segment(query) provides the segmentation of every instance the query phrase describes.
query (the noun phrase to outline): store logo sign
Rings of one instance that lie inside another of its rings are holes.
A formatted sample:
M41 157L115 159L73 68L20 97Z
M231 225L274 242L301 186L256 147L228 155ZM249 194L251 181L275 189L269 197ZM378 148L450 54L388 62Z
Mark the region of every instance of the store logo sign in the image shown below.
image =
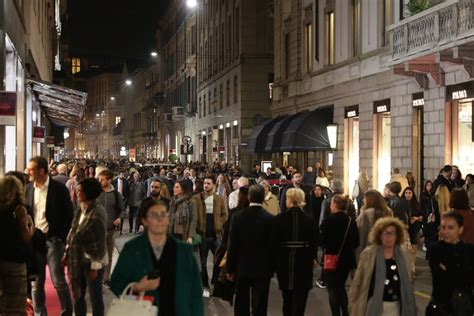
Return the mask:
M417 99L413 100L413 107L417 107L424 106L424 99Z
M377 113L383 113L388 111L387 106L388 105L378 105L376 109Z
M457 100L467 98L467 91L465 90L458 90L460 91L456 91L452 92L452 98L453 100Z
M351 118L359 117L359 110L358 105L353 105L355 106L350 106L345 108L345 113L344 111L345 117L346 119Z
M347 112L347 117L349 118L356 117L357 115L356 111L354 110L352 111Z

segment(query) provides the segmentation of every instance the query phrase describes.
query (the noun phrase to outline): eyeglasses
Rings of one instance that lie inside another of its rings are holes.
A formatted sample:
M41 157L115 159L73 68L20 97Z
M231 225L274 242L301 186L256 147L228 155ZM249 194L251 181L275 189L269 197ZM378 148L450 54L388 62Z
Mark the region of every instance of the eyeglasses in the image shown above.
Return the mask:
M393 237L397 236L397 232L395 231L383 231L382 234L383 236L388 237Z
M148 214L147 217L148 218L156 220L160 220L164 219L168 217L168 213L165 212L159 213L152 212Z

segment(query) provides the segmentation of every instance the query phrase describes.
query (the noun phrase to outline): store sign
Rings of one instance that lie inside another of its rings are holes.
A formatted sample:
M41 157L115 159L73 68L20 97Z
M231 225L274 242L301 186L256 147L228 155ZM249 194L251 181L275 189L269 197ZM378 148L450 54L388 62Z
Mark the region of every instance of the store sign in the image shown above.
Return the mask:
M44 143L45 141L45 127L41 126L34 126L33 129L33 142L38 143ZM53 144L54 146L54 143Z
M47 136L46 141L46 147L49 148L54 148L55 144L55 137L53 136Z
M222 153L220 154L225 153L225 146L220 146L219 149L219 153Z
M218 151L218 147L214 147L212 148L213 152L213 153L217 153Z
M474 82L469 82L463 83L458 85L448 86L446 89L446 95L447 99L451 101L464 99L469 98L473 98L474 96Z
M191 144L182 144L181 147L181 154L184 155L192 155L193 153L193 145Z
M123 145L120 149L120 153L118 154L122 157L125 157L127 154L126 149Z
M421 93L417 93L412 95L412 106L415 107L420 107L424 106L424 94L422 91Z
M10 92L0 91L0 125L15 125L16 121L16 110L17 96L16 92Z
M391 107L390 104L390 99L384 99L386 100L376 101L374 103L374 114L378 114L383 113L390 112Z
M345 114L344 118L346 119L350 118L354 118L359 116L359 110L358 105L356 105L352 106L346 107L344 112Z

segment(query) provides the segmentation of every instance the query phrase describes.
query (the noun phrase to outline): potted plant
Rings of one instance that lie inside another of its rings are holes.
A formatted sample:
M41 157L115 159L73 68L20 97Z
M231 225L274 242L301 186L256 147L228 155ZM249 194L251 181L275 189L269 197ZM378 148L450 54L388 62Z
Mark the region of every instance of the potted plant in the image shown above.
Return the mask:
M432 5L432 1L430 0L410 0L407 5L407 8L410 14L410 15L414 15L423 11L431 7Z

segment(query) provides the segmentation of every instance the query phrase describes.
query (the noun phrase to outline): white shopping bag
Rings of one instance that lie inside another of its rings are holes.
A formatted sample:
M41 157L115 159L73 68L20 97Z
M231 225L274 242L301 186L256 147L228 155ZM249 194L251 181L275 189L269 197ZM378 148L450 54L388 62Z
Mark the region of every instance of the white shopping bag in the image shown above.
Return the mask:
M130 294L132 288L135 283L130 283L123 291L119 298L115 298L112 302L109 310L108 311L107 316L130 316L134 315L141 316L158 316L158 308L152 304L152 302L144 300L144 293L141 293L138 298L135 296Z

